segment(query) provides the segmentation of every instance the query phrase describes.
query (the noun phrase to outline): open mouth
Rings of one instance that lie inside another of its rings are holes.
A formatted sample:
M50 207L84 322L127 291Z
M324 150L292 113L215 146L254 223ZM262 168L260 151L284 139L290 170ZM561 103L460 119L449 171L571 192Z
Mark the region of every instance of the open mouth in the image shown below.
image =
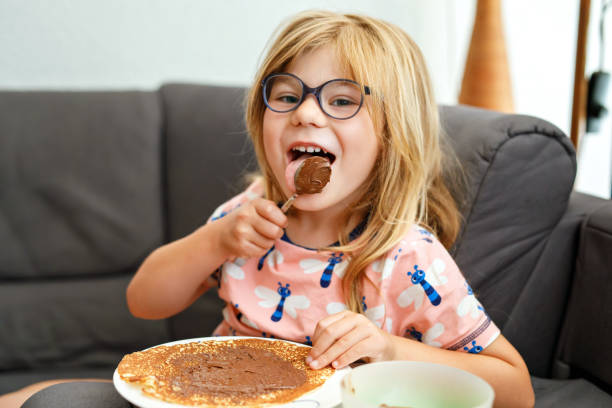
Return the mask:
M290 160L293 161L297 160L303 156L304 159L310 156L317 156L325 158L329 160L332 165L336 158L334 154L328 152L323 149L318 147L308 146L297 146L292 148L290 152Z

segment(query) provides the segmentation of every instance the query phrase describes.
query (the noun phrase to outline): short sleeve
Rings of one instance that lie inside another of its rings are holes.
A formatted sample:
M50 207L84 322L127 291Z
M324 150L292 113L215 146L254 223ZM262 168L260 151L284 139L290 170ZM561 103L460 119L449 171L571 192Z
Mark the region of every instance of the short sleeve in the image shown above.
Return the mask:
M217 207L208 219L206 223L209 223L223 217L245 203L252 200L263 196L263 181L259 178L248 186L246 190Z
M392 267L392 272L382 282L382 288L386 298L386 303L394 317L393 332L436 347L473 353L478 353L492 343L500 332L485 311L452 258L441 243L427 230L415 227L390 253L386 263Z

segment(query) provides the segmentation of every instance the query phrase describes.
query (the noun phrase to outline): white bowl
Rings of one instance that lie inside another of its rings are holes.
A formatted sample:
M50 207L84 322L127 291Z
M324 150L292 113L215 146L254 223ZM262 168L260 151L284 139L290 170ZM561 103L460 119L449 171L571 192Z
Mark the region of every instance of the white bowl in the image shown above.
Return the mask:
M478 376L459 369L443 365L422 362L404 361L390 361L365 364L354 369L345 375L341 383L343 408L378 408L385 405L389 407L433 408L491 408L494 400L494 392L490 385Z

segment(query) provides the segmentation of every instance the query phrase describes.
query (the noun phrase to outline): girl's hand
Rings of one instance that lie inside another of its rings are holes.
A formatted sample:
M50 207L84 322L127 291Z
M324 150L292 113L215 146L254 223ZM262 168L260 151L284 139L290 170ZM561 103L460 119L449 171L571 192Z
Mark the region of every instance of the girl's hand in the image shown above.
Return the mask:
M273 245L275 240L283 236L283 229L287 224L287 216L271 201L260 197L242 205L218 221L223 221L223 227L220 234L219 241L220 248L231 259L257 257L263 256Z
M394 351L390 334L380 329L364 315L348 311L343 311L320 320L317 325L312 340L313 346L306 361L313 369L319 369L330 364L335 368L342 368L359 359L363 359L369 362L389 360L393 359Z

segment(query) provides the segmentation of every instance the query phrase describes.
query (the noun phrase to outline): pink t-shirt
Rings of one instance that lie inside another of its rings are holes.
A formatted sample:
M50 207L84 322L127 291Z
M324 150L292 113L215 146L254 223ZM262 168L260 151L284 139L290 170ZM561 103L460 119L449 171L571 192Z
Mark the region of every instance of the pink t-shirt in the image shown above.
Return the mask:
M362 291L365 314L374 324L394 335L408 337L436 347L476 353L489 345L500 333L477 299L453 260L441 243L425 229L415 226L382 259L371 264L367 269ZM215 277L219 286L219 295L226 303L223 313L224 319L214 332L216 336L236 335L273 337L309 344L317 322L327 316L347 309L342 292L342 278L348 262L347 256L340 252L321 252L293 244L286 235L276 241L272 249L262 258L239 259L224 263ZM260 182L254 182L247 190L219 207L208 221L216 220L249 200L263 195L263 187Z

